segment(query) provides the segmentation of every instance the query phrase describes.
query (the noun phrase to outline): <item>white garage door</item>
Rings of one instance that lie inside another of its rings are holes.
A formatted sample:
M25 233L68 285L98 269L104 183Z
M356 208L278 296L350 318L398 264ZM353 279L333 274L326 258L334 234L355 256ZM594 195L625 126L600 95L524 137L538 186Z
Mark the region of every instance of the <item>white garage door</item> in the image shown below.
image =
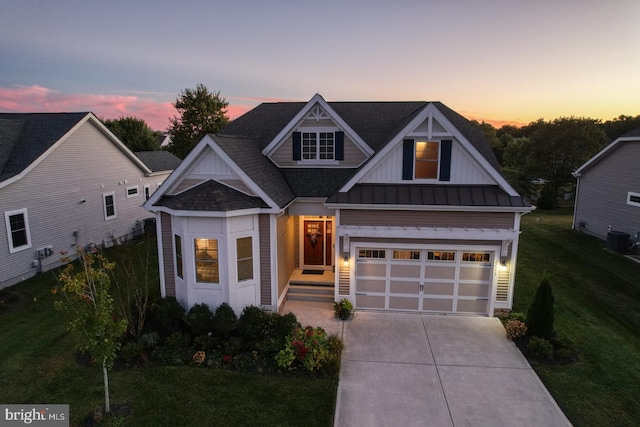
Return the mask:
M471 250L445 250L424 248L406 249L366 247L356 247L356 308L447 313L461 313L488 314L492 280L495 251Z

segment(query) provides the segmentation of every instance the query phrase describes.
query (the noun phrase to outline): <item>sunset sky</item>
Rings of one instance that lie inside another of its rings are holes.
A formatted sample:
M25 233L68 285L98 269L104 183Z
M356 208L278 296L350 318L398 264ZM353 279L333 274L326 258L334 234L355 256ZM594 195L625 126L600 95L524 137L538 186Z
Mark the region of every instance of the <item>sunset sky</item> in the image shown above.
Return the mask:
M456 0L242 1L147 1L0 0L0 112L92 111L104 119L131 116L142 118L154 129L165 130L176 112L171 105L183 90L203 83L210 91L219 91L230 103L228 114L234 118L263 101L290 100L307 101L318 92L328 101L414 100L441 101L470 119L500 124L526 124L539 118L549 120L564 116L592 117L607 120L622 115L640 115L640 0Z

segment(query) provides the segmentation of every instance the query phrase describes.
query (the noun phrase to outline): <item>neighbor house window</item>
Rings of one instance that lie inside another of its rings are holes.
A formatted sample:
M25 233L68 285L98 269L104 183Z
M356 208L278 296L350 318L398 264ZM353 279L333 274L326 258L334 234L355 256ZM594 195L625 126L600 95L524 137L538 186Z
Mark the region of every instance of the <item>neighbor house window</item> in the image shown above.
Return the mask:
M139 190L138 186L131 186L133 187L128 187L126 188L127 198L137 197L139 194Z
M302 160L334 160L335 156L335 147L334 132L302 132Z
M385 259L386 257L386 252L385 250L377 249L359 249L359 250L358 254L359 258L364 258Z
M428 142L418 141L415 145L415 179L437 179L438 176L439 142Z
M640 193L628 192L627 204L640 207Z
M404 260L420 260L420 251L418 250L394 250L393 253L393 259Z
M174 235L175 254L176 260L176 273L178 277L183 278L183 262L182 247L181 236L177 235Z
M248 280L253 279L253 265L252 242L252 237L244 237L236 240L237 252L237 269L238 281Z
M31 247L30 235L27 209L18 209L20 210L9 211L5 212L5 220L9 246L9 252L12 253Z
M200 238L198 239L194 239L195 257L196 277L196 282L215 283L219 283L219 262L218 241L215 239L208 239Z
M144 185L144 201L146 202L150 197L151 192L150 188L151 186L147 184L148 185Z
M111 219L116 217L115 194L115 192L110 192L108 193L103 193L103 198L104 212L105 220Z
M463 252L462 257L462 261L465 262L476 262L480 263L489 262L490 260L490 253L482 252Z

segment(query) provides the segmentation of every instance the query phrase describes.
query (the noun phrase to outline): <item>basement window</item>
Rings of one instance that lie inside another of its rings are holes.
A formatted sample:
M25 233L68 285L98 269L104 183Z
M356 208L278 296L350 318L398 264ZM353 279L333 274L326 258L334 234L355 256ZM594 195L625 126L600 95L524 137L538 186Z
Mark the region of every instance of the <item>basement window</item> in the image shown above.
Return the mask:
M640 193L630 192L628 192L627 200L627 204L630 205L640 207Z

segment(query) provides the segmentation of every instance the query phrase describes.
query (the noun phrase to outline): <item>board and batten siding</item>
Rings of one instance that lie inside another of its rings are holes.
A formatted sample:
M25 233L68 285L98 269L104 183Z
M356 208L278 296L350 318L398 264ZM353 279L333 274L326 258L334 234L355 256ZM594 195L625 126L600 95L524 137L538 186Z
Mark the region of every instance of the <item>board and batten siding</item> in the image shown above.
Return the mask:
M640 170L638 163L640 156L640 141L633 142L621 142L612 152L584 171L579 179L579 184L575 212L575 226L584 221L585 226L584 231L603 239L607 239L608 225L615 231L621 231L627 233L633 238L634 234L640 230L640 207L627 204L628 192L640 193Z
M453 139L451 158L451 168L449 184L490 185L497 183L462 146L459 142ZM398 145L368 173L358 183L407 183L407 181L402 179L403 159L403 145L401 140ZM419 137L414 140L421 140Z
M144 200L144 186L149 185L153 193L168 174L146 177L144 172L100 131L91 121L87 121L22 178L0 189L0 287L16 283L37 273L38 267L32 266L37 250L46 246L52 246L55 254L42 260L42 271L60 266L61 250L74 256L77 243L83 247L91 243L96 245L109 244L113 238L130 234L136 226L142 231L144 218L154 217L142 207ZM18 252L9 254L4 212L27 208L32 247ZM103 193L114 192L117 217L106 221L104 216ZM127 198L127 187L138 186L138 196Z
M455 227L513 229L515 218L514 213L504 212L458 212L436 211L398 211L342 209L340 215L341 225L366 226L431 227Z
M278 167L300 167L304 162L293 160L293 139L290 134L285 140L269 157ZM339 162L339 165L345 167L354 167L358 166L368 158L365 153L360 150L349 137L345 133L344 140L344 160ZM317 163L314 167L318 167Z

